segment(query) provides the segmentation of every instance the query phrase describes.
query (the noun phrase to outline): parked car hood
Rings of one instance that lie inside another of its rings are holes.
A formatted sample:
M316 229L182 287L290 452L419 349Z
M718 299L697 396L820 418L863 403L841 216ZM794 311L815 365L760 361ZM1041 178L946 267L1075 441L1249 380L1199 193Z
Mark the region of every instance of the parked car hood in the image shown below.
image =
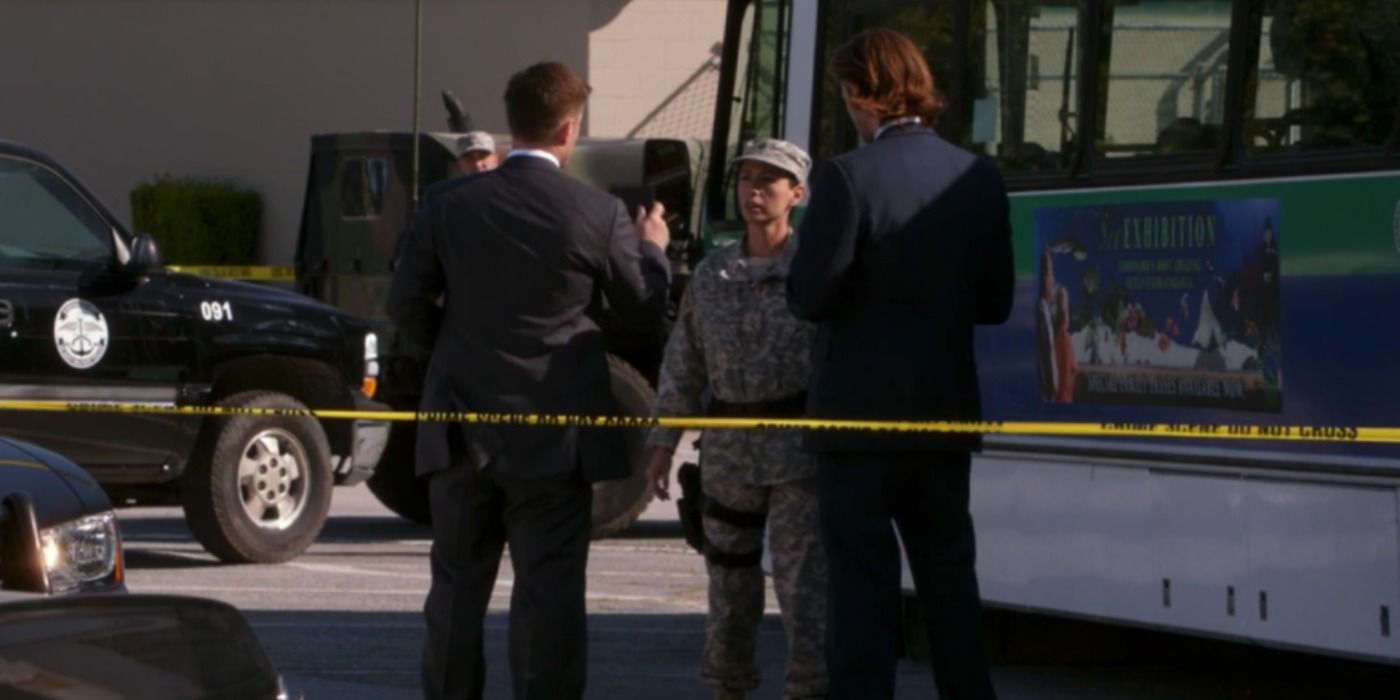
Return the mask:
M33 502L39 527L44 528L110 509L110 502L101 488L91 476L68 460L52 452L30 444L0 437L0 497L17 492L27 493Z

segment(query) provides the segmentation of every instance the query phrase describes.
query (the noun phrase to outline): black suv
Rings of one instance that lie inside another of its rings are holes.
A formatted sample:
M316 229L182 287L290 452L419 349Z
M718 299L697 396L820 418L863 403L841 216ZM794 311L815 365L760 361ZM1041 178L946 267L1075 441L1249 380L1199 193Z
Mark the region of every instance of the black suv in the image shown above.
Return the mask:
M378 341L364 320L283 289L192 276L164 269L150 237L130 235L88 190L46 154L0 140L0 399L135 403L160 406L201 405L272 408L383 409L370 400L378 379ZM72 459L94 475L117 505L181 503L194 536L214 555L228 562L276 562L294 558L316 538L327 516L333 484L355 484L370 476L387 440L388 424L370 421L321 421L308 417L206 417L144 414L46 413L0 410L0 432L54 450Z

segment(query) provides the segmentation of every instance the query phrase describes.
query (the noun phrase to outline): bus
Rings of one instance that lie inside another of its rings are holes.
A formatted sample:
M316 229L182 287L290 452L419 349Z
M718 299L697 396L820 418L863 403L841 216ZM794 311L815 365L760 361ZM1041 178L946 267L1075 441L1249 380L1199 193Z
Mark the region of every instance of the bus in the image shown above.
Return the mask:
M859 30L882 25L903 30L923 48L950 106L936 126L942 137L995 161L1011 192L1017 276L1016 306L1006 325L978 329L977 345L985 417L992 421L1225 424L1277 431L1280 440L1247 440L990 436L974 461L972 494L982 595L991 606L1126 624L1390 663L1400 663L1400 446L1348 442L1346 426L1400 423L1400 329L1387 310L1400 302L1400 2L1393 0L730 0L703 212L706 248L740 233L729 160L747 138L778 136L808 147L817 161L859 146L827 68L829 54ZM1336 441L1287 440L1320 433Z

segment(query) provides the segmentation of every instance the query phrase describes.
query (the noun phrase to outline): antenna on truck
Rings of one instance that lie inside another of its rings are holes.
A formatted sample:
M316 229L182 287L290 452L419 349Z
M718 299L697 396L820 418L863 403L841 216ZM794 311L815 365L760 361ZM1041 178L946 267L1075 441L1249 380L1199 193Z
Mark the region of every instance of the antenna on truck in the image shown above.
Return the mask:
M464 133L472 130L473 126L471 117L465 110L459 99L449 90L442 90L442 99L448 114L448 125L449 131L457 133Z

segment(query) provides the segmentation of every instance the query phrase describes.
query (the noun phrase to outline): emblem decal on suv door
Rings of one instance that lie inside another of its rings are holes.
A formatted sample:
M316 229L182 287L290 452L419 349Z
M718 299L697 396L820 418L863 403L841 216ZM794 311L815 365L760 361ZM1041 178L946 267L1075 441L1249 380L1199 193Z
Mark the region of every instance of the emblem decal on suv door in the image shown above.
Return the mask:
M77 369L85 369L95 366L103 357L108 346L109 334L107 323L100 310L92 303L77 298L66 301L58 310L54 324L54 337L58 354L69 365Z

